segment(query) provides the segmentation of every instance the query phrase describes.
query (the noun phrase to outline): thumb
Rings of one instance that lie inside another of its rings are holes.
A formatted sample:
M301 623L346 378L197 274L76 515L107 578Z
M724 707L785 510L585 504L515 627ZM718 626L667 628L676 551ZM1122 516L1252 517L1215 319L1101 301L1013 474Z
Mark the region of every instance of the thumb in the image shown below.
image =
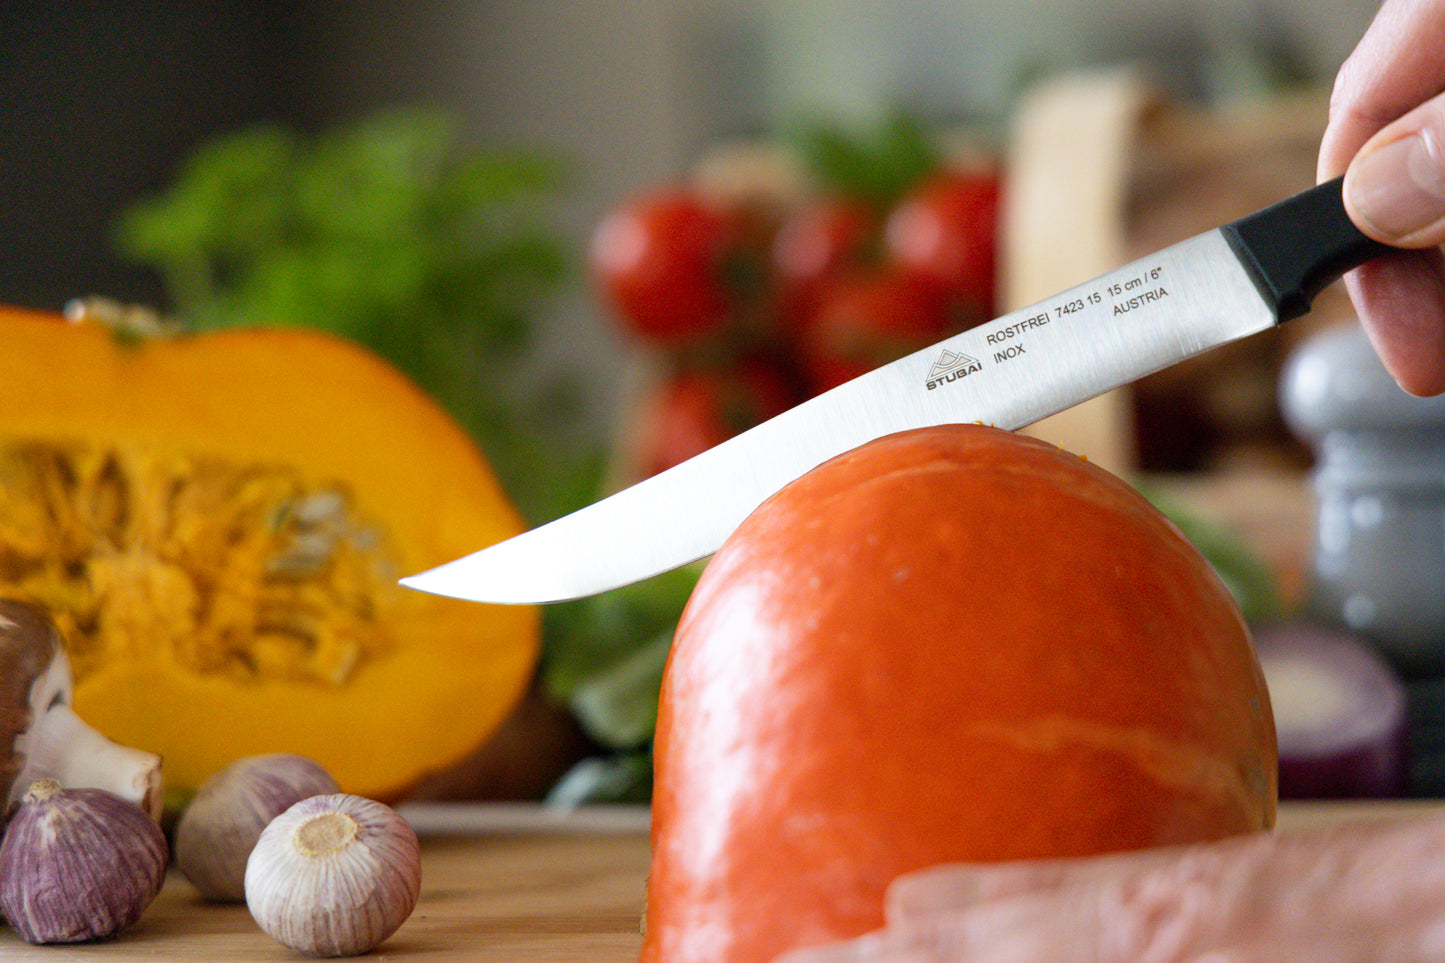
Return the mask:
M1445 243L1445 95L1437 96L1379 131L1360 150L1345 173L1344 195L1347 211L1364 233L1386 244L1410 248L1432 247Z

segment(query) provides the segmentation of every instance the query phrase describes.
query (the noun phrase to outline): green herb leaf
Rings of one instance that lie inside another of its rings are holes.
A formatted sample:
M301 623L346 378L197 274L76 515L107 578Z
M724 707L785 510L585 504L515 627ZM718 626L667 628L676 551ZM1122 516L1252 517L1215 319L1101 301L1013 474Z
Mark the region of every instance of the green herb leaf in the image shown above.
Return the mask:
M262 126L225 136L194 152L169 190L128 208L116 226L116 245L123 256L156 269L165 282L170 311L191 331L249 325L294 325L321 329L357 341L388 358L429 392L475 436L510 492L536 510L561 508L556 464L545 464L528 441L560 415L543 407L566 394L549 389L522 398L497 375L529 348L543 307L573 275L572 256L547 218L567 182L564 165L555 158L529 152L464 150L457 143L456 123L445 112L428 109L397 109L309 139L275 126Z
M650 750L586 758L578 762L559 781L549 793L546 799L547 804L565 808L586 804L611 803L646 803L651 799L653 778L653 762Z
M862 200L882 211L889 207L920 181L939 169L944 157L928 126L916 115L906 110L894 110L885 115L875 127L859 130L849 129L832 120L797 121L785 133L799 154L805 167L826 192Z

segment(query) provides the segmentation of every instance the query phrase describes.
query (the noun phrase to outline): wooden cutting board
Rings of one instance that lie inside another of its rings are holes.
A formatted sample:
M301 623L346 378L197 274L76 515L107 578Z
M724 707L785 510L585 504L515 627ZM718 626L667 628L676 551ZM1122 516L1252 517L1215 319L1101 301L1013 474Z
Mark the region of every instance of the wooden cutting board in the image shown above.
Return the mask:
M423 885L418 907L400 930L365 959L528 963L619 963L636 961L641 944L640 919L648 858L646 810L628 808L604 809L559 818L525 806L427 806L402 808L422 839ZM59 960L150 961L295 961L307 959L271 940L255 924L245 906L207 904L179 874L171 872L160 894L137 925L110 942L63 947L26 945L9 929L0 926L0 959L55 963Z
M623 807L558 816L528 806L455 806L403 807L423 842L423 887L417 910L398 932L367 959L529 963L635 963L641 945L639 925L649 855L646 810ZM245 907L204 903L184 880L174 873L140 922L114 941L63 948L24 945L10 930L0 929L0 960L90 960L296 961L304 958L271 941L256 927ZM1443 805L1441 803L1286 804L1281 807L1281 830L1349 818L1400 815Z

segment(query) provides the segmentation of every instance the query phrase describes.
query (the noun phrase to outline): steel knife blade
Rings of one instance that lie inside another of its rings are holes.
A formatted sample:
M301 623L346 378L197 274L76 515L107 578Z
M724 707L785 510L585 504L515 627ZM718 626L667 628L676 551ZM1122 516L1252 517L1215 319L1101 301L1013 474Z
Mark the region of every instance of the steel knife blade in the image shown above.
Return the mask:
M1342 273L1388 250L1357 231L1345 212L1338 178L970 330L853 379L679 465L561 518L400 582L409 588L480 602L516 604L546 603L587 596L643 579L711 555L754 508L795 478L834 456L892 432L945 423L982 423L1013 430L1209 349L1243 338L1307 312L1316 293Z

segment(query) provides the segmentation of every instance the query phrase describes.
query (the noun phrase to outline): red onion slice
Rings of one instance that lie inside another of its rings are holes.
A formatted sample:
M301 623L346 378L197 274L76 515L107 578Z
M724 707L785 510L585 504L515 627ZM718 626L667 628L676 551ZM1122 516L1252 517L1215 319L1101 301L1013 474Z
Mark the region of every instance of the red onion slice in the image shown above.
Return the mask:
M1402 795L1406 787L1406 699L1402 682L1380 655L1361 637L1325 626L1306 624L1287 624L1256 632L1256 644L1272 700L1279 745L1280 797L1288 799L1331 798L1384 798Z

